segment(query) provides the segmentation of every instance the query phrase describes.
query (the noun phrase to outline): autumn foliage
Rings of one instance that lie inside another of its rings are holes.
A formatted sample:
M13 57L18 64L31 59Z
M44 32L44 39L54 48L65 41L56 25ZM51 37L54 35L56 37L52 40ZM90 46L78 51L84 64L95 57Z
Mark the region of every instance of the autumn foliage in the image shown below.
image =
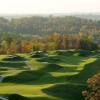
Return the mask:
M94 50L98 48L98 46L95 42L94 44L94 36L92 35L87 34L87 35L82 33L76 34L69 34L71 35L65 34L54 33L49 35L48 35L44 37L42 36L33 35L31 38L25 37L14 37L9 35L5 35L4 37L0 42L0 54L8 54L23 53L27 53L29 52L42 50L43 51L56 50L60 50L75 49L79 49Z
M100 73L97 74L93 76L93 77L88 79L87 84L88 82L88 90L83 91L82 94L85 98L85 100L100 100Z

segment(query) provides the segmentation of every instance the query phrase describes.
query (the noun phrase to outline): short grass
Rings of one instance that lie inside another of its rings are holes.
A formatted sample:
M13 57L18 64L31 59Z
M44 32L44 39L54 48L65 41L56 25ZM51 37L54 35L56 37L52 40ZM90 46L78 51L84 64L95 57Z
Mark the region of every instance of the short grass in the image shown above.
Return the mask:
M5 55L1 55L0 58L0 75L4 75L5 77L3 83L0 83L0 95L5 95L18 94L25 97L28 97L29 100L83 100L83 98L80 92L86 88L86 80L93 75L99 72L100 72L100 57L93 57L90 55L93 55L93 51L91 52L88 51L88 53L83 51L76 51L72 50L70 51L54 51L47 53L50 55L45 56L31 57L30 54L18 54L18 56L25 57L23 58L27 59L27 65L25 61L19 61L17 58L17 61L13 61L13 59L10 60L12 61L4 61L3 59L7 58L7 56ZM33 68L30 71L29 66ZM92 57L87 57L90 56L91 56Z

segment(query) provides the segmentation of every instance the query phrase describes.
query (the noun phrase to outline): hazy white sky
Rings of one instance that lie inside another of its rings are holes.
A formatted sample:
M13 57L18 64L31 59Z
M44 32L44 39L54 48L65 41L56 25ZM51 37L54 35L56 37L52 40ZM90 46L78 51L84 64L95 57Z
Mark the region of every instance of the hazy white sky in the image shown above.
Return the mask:
M47 14L62 13L74 13L78 12L82 13L89 12L100 12L100 0L0 0L0 14Z

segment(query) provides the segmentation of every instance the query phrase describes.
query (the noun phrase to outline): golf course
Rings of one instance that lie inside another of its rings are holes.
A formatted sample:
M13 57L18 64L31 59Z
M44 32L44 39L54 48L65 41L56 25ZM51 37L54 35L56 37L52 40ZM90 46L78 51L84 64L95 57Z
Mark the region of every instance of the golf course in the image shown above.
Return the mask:
M78 50L58 50L53 51L50 51L46 52L38 51L30 53L25 53L13 55L0 55L0 97L4 97L9 99L7 100L84 100L84 98L82 95L82 91L86 89L87 88L87 84L86 81L95 74L99 72L100 72L100 51L96 51Z

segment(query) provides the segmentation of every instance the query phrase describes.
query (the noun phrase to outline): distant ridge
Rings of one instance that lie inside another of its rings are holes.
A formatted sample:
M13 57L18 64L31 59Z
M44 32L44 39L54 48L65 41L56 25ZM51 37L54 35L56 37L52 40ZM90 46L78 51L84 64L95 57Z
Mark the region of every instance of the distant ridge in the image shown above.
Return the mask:
M5 15L0 15L0 17L2 17L6 18L10 20L13 18L19 18L26 17L39 16L46 17L53 16L57 17L56 16L62 17L67 16L73 16L85 19L93 20L97 21L100 20L100 13L71 13L63 14L65 13L61 14L63 13L59 14L61 13L56 13L54 14L12 14L14 15L10 14L12 15L8 14L10 15L3 14Z
M77 14L60 14L44 15L46 14L42 15L30 15L32 14L28 15L1 15L0 22L0 35L5 34L5 33L18 35L27 36L27 35L29 36L36 35L45 36L53 33L68 34L76 34L80 33L89 34L100 34L100 28L99 30L100 22L100 14L82 14L84 15L79 14L75 13ZM14 18L13 19L13 20L10 19Z

